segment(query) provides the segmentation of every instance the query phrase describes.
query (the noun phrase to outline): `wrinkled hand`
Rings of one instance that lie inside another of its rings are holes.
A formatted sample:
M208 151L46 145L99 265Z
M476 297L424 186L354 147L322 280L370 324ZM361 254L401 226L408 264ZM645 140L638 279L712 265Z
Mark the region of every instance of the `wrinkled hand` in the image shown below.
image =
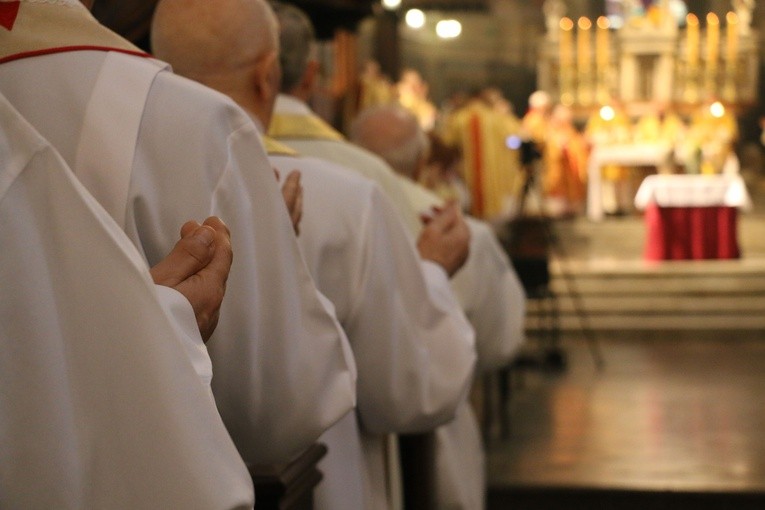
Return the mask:
M300 181L301 175L299 171L295 170L288 174L282 187L282 194L289 213L295 234L299 235L300 231L299 227L303 211L303 189ZM279 174L275 170L277 177L279 181Z
M210 217L201 225L194 221L189 221L183 225L180 232L181 238L167 257L149 270L156 284L173 288L185 296L192 306L202 338L205 342L209 339L217 325L220 307L225 293L226 283L233 259L229 230L221 220L215 217Z
M442 266L451 278L464 264L468 256L469 250L470 232L457 204L453 201L442 208L434 208L431 214L422 218L425 225L417 242L417 247L422 259L429 260Z

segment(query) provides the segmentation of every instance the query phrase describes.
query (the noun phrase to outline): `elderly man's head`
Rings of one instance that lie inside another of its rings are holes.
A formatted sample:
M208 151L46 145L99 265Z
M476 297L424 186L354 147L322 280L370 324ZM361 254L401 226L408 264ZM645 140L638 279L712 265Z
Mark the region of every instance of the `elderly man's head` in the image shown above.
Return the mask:
M386 105L366 110L360 114L351 127L351 138L354 142L379 155L397 172L410 178L415 179L427 156L429 145L427 137L420 127L416 117L409 111L397 105Z
M170 63L176 73L193 79L227 94L253 113L265 124L269 122L281 78L278 56L279 46L277 20L265 0L161 0L157 6L152 25L152 50L157 57Z
M299 95L310 94L313 83L306 83L306 80L313 80L315 74L318 70L318 63L315 57L315 32L311 21L303 11L292 5L276 1L270 1L271 6L277 18L280 30L280 61L282 69L282 77L281 90L286 93Z

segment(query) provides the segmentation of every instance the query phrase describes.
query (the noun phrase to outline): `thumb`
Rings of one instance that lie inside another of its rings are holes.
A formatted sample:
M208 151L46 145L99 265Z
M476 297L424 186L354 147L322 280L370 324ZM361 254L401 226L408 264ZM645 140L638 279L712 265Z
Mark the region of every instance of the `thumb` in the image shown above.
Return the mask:
M154 282L158 284L172 287L195 274L209 264L213 256L213 252L215 236L215 230L209 226L198 226L194 228L187 223L181 230L187 234L178 241L170 253L150 270Z

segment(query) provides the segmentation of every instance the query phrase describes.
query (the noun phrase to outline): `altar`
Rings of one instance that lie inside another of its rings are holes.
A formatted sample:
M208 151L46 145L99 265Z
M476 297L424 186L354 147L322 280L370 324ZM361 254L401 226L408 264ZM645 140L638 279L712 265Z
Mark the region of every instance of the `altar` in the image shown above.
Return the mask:
M716 175L653 175L646 178L639 188L635 198L635 206L645 211L646 238L644 256L645 260L677 260L732 259L741 257L738 242L738 210L749 211L753 205L743 180L739 175Z
M601 221L604 217L604 212L602 200L602 168L607 165L636 166L655 166L660 168L671 163L673 155L673 149L670 143L653 143L651 144L623 144L595 147L588 161L587 201L586 208L587 217L593 221Z

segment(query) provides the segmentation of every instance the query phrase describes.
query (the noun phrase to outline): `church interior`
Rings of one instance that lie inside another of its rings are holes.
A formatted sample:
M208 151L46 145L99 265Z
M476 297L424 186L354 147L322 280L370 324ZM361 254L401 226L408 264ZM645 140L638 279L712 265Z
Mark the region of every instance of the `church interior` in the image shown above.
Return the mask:
M385 456L398 456L400 500L384 508L413 510L596 509L765 509L765 408L757 405L765 386L765 1L731 0L283 0L305 12L315 27L318 84L306 103L339 136L354 139L356 121L364 111L395 104L415 119L428 145L413 180L439 200L458 204L464 214L489 227L524 289L523 343L508 360L474 372L468 399L480 433L482 496L480 502L443 503L433 473L439 451L432 430L400 434ZM312 449L295 464L254 472L256 508L333 508L312 502L311 492L321 479L320 449ZM95 19L145 52L154 54L151 31L157 0L95 0L92 12ZM473 478L471 463L461 465L457 454L456 480ZM268 134L289 145L272 126ZM304 491L298 498L283 497L292 490Z

